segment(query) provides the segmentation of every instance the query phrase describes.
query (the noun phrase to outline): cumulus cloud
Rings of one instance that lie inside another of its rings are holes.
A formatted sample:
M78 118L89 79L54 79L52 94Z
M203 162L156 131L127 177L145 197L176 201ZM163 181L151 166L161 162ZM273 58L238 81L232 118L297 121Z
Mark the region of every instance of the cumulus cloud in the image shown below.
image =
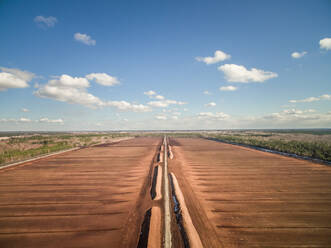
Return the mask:
M145 95L150 96L156 95L156 92L152 90L148 90L150 91L144 92Z
M62 124L65 122L60 118L61 119L50 119L46 117L42 118L41 118L38 120L32 120L28 118L22 117L21 118L15 119L9 119L3 118L5 119L0 119L0 122L5 123L37 123L35 122L44 123Z
M59 119L53 119L53 120L46 117L42 117L44 118L40 118L38 121L38 122L45 123L52 123L59 124L63 124L64 122L61 118Z
M305 51L301 52L294 52L291 54L292 58L293 58L297 59L302 57L308 53Z
M0 73L0 91L2 91L6 90L10 88L24 88L29 87L28 81L29 82L36 76L32 73L27 71L23 71L15 68L12 68L0 67L1 72Z
M204 93L203 94L207 95L211 95L212 93L206 90L202 92Z
M154 117L158 120L167 120L167 117L163 115L158 115Z
M34 19L35 22L41 27L45 28L54 27L58 20L56 20L58 19L52 16L47 17L41 16L36 16Z
M212 107L216 106L216 103L215 102L211 102L207 104L204 105L207 107Z
M229 115L222 112L213 113L211 112L202 112L198 114L198 118L200 119L204 119L219 120L224 120L229 118L230 117Z
M115 107L120 110L125 111L142 112L147 112L151 110L150 107L147 106L142 104L134 104L124 101L109 101L104 104L106 106L110 106Z
M223 86L219 88L221 92L222 91L236 91L238 88L234 86Z
M96 45L96 41L94 40L88 35L87 34L75 33L74 35L74 39L77 41L87 45L92 46Z
M152 101L148 102L148 105L155 107L168 107L170 105L183 105L188 103L174 100L169 100L165 99L165 100L156 101Z
M169 106L170 105L183 105L188 103L180 101L179 101L167 99L163 96L156 93L155 91L151 90L143 93L149 97L149 98L154 99L156 100L154 101L147 102L149 103L147 104L153 107L160 107L164 108Z
M163 100L166 98L163 96L158 94L154 91L152 90L148 90L150 91L144 92L144 95L147 95L149 98L159 100Z
M309 97L304 99L298 100L289 100L290 103L302 103L313 102L323 100L331 100L331 95L326 94L316 97Z
M50 80L48 84L52 86L56 86L68 88L86 88L90 86L90 85L87 79L82 77L72 77L68 75L64 74L59 77L55 78L57 79Z
M21 111L24 112L29 112L30 110L26 108L22 108Z
M105 73L93 73L86 75L86 77L89 80L95 80L95 82L104 86L111 86L119 84L119 82L117 78L115 77L113 77Z
M262 117L264 119L270 119L280 121L286 121L305 120L314 120L319 118L321 116L318 114L312 114L316 112L316 110L311 109L305 110L291 109L287 109L280 112L276 112Z
M263 82L269 79L274 78L278 76L277 73L266 71L261 70L259 69L253 68L250 70L246 69L245 67L241 65L231 64L226 64L219 67L218 66L218 70L222 71L225 75L225 79L230 82L246 83L253 82Z
M87 92L85 88L89 87L89 83L87 79L82 77L72 77L68 75L64 74L63 75L54 79L50 80L47 84L40 87L34 94L40 97L53 99L58 101L71 103L80 104L91 107L99 106L103 106L103 102L97 97Z
M117 108L119 110L124 111L145 112L150 110L150 107L140 104L134 104L124 101L104 101L93 95L88 92L87 89L90 85L88 79L81 77L72 77L68 75L64 74L63 75L55 78L56 79L49 80L47 84L39 87L39 88L34 94L40 97L45 98L49 98L55 100L74 104L78 104L93 108L102 107L108 106Z
M325 38L319 41L320 49L322 49L331 50L331 38Z
M160 95L157 95L153 98L160 100L166 99L163 97L165 96Z
M202 62L203 62L209 65L210 64L212 64L220 62L231 58L231 55L227 54L220 50L216 50L213 57L196 57L196 60Z
M22 118L18 119L18 122L24 122L22 123L26 122L24 123L29 122L30 122L32 121L28 118L20 117Z

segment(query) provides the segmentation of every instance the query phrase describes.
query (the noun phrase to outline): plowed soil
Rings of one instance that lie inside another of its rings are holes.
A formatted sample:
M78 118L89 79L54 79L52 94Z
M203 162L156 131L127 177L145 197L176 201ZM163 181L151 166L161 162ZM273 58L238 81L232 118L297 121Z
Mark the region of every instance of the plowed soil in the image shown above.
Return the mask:
M331 247L331 168L327 166L237 146L201 139L179 138L170 140L175 159L168 161L169 171L175 173L182 191L194 225L199 234L204 247Z
M17 166L0 171L0 247L135 247L138 242L140 228L146 210L150 202L149 190L152 167L152 162L156 160L156 152L162 140L161 138L137 138L119 142L115 144L106 144L70 152Z

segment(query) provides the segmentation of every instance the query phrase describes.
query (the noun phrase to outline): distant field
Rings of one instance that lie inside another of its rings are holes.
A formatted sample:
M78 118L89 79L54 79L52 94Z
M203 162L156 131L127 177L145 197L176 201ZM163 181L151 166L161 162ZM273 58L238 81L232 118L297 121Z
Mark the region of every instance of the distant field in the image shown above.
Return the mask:
M331 129L305 129L293 130L287 129L289 130L231 130L209 131L179 132L173 133L169 133L166 135L173 137L193 137L210 138L226 142L241 144L283 152L331 162Z
M126 133L23 133L2 133L0 140L0 165L8 163L27 159L41 155L77 147L84 147L106 142L112 139L128 136L130 135Z
M205 131L201 130L193 131L159 131L113 132L84 132L79 133L33 132L0 132L0 164L3 164L20 160L26 159L40 155L76 147L89 146L94 144L101 143L113 138L128 136L161 136L166 135L172 137L193 137L210 138L222 141L247 145L288 153L309 157L331 162L331 129L288 129L286 130L221 130Z

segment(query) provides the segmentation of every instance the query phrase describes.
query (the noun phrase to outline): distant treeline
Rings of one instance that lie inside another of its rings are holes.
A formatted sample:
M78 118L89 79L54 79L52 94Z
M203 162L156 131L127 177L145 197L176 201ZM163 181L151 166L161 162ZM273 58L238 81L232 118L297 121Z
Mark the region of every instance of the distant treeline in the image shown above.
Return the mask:
M1 141L6 145L3 145L0 151L0 164L3 164L18 161L35 157L46 154L68 149L76 147L84 147L94 145L99 143L102 138L106 139L119 138L117 137L131 136L127 133L94 133L80 134L58 133L48 133L43 135L42 134L38 134L30 136L20 136L16 137L11 136L9 140Z
M75 147L72 145L68 144L68 142L60 142L53 144L55 145L50 146L45 142L46 143L42 146L37 148L26 149L28 150L15 149L7 150L3 151L0 155L0 164L12 161L22 160L23 159L30 158L45 154L60 151Z
M250 137L246 137L230 135L213 135L212 138L222 141L228 142L248 145L277 151L286 153L290 153L295 154L301 156L309 157L326 161L331 161L331 145L326 143L318 142L311 142L297 141L291 140L293 141L277 140L266 140L258 139Z

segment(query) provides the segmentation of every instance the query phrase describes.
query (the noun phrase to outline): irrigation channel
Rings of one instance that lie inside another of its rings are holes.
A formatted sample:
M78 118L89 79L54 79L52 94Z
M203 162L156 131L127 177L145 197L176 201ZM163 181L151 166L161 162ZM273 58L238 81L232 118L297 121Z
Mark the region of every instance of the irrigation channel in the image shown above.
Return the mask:
M152 173L151 180L150 196L152 201L151 207L146 212L141 228L139 240L137 248L156 248L160 247L169 248L175 247L188 248L203 247L198 234L194 227L187 207L185 203L184 197L174 173L169 171L168 166L168 159L172 160L174 157L171 146L168 144L167 137L165 137L157 155L157 160L156 164L153 168L154 172ZM163 213L161 215L161 209L163 209Z

